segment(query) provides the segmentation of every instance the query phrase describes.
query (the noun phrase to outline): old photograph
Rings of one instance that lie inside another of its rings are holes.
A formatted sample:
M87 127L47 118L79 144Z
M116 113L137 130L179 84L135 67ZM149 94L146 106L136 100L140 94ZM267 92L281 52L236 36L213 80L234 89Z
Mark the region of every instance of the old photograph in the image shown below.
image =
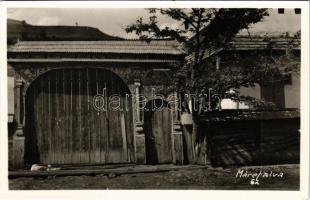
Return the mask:
M9 190L104 190L123 189L174 190L255 190L300 191L300 149L301 65L301 13L307 11L302 8L131 8L17 8L7 8L7 47L8 145L8 177Z

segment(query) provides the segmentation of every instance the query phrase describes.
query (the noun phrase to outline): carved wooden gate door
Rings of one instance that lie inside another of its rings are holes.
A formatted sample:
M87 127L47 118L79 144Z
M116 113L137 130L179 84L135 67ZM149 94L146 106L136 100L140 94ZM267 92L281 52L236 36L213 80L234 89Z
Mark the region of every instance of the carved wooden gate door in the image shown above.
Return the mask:
M126 84L116 75L108 70L98 69L87 69L67 69L53 70L44 74L39 77L32 83L27 91L26 100L26 113L25 140L26 144L25 161L29 164L33 163L54 164L68 164L121 163L134 161L133 126L131 99L126 97L130 92ZM114 95L113 101L111 103L108 98Z

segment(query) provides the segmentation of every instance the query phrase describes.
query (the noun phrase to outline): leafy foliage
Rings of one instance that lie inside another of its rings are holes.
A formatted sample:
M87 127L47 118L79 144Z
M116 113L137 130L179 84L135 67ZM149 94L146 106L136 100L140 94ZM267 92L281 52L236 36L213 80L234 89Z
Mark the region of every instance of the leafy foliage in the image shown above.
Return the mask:
M194 8L190 9L170 8L167 9L149 9L150 16L148 22L140 18L133 24L127 26L126 31L129 33L136 33L140 38L149 42L153 39L175 39L182 43L187 56L183 65L179 66L171 73L174 84L171 89L176 89L182 93L198 94L202 89L211 88L215 91L223 98L230 98L236 101L247 101L253 105L262 107L271 105L271 104L249 97L240 96L237 89L243 86L247 87L255 84L282 79L283 75L299 72L299 59L294 50L294 41L300 37L300 31L293 37L287 37L292 40L285 53L273 50L270 38L266 37L264 41L270 41L268 46L265 50L249 51L245 55L237 51L230 51L225 55L225 49L240 30L248 29L252 25L262 20L268 13L268 9L228 9L224 8L216 9ZM179 24L179 28L173 28L166 26L160 26L158 20L158 14L174 20ZM222 63L219 71L216 67L216 59L219 54L224 54L220 57L226 56L230 62Z

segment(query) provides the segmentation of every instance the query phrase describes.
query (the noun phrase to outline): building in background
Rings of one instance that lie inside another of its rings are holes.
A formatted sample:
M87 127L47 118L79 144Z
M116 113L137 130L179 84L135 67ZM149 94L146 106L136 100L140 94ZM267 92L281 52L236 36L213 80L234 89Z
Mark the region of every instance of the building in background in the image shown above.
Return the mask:
M267 49L268 44L272 43L275 46L271 47L276 51L280 52L280 54L284 55L289 48L294 48L295 62L300 64L300 37L294 38L296 33L301 30L300 16L301 10L299 9L269 9L269 17L266 17L263 21L253 25L249 30L244 30L239 33L232 43L230 50L225 50L232 53L245 52L244 51L262 53ZM296 73L283 77L279 80L261 85L257 83L254 87L242 87L239 89L240 95L249 96L259 99L274 103L277 106L281 108L289 108L300 109L300 75ZM224 99L222 102L222 109L248 109L252 107L242 102L235 102L229 99ZM285 25L297 19L300 23L293 23L289 26ZM264 41L267 37L269 41ZM224 49L223 52L219 52L219 54L224 53Z

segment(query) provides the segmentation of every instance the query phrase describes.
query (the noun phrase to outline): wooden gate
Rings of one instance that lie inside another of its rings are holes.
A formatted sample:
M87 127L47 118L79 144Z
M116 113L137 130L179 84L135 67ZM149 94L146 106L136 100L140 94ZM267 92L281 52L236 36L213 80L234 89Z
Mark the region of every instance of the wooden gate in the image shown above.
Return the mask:
M149 111L146 110L144 114L144 124L146 143L146 160L147 164L156 164L171 163L172 161L171 123L171 110L167 107L167 103L160 100L156 100L148 103L146 107ZM155 109L155 105L157 109Z
M130 92L126 84L116 75L108 70L98 69L62 69L58 70L53 70L42 75L32 83L28 90L26 95L25 158L26 164L36 163L51 164L68 164L121 163L134 161L133 129L132 108L131 99L126 97ZM94 97L101 93L101 103L107 105L98 110L93 103ZM113 95L118 95L114 99L114 103L108 100ZM104 87L107 93L103 96ZM116 108L120 105L120 109Z

